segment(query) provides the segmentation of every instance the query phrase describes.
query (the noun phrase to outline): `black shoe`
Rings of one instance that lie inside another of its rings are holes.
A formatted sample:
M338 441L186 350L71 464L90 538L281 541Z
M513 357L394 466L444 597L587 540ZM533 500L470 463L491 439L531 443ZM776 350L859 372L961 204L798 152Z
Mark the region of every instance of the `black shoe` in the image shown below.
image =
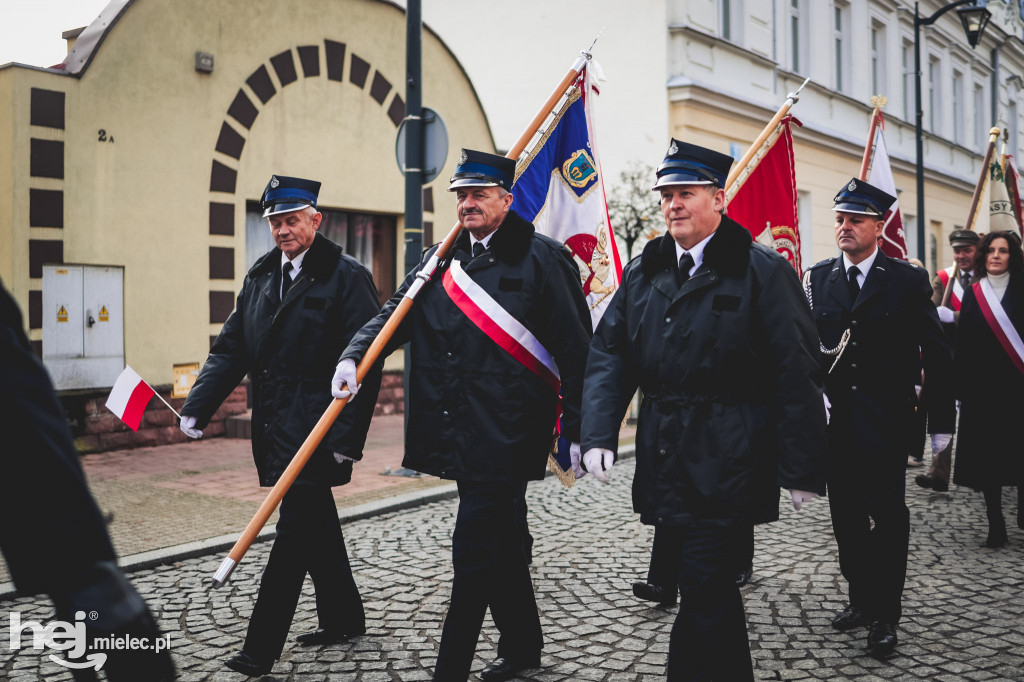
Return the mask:
M540 663L539 658L534 660L520 661L499 657L485 667L480 674L480 679L485 681L496 682L510 679L516 676L519 671L532 668L540 668Z
M838 630L848 630L866 624L868 621L866 615L854 606L850 605L834 618L831 623L832 627Z
M990 528L985 542L980 546L987 548L1000 548L1006 545L1008 539L1005 527L1005 525L1000 529L994 529Z
M273 661L267 662L261 662L256 660L249 654L244 651L233 656L225 661L225 666L232 670L251 677L260 677L269 674L273 665Z
M898 641L895 626L891 624L880 621L874 621L871 625L867 639L867 648L872 655L878 658L885 658L894 651Z
M744 570L736 574L736 579L735 581L738 586L743 586L747 584L750 580L752 576L753 569L752 565Z
M648 601L656 602L661 606L671 606L676 603L677 595L676 589L652 584L644 582L635 582L632 587L633 593L637 598Z
M947 492L949 488L948 481L934 476L934 481L931 488L937 492Z
M920 474L915 477L915 483L919 486L923 488L929 489L933 487L934 482L938 479L928 474Z
M305 646L323 645L328 644L343 643L354 637L364 633L347 634L337 631L319 628L313 631L298 635L296 641Z

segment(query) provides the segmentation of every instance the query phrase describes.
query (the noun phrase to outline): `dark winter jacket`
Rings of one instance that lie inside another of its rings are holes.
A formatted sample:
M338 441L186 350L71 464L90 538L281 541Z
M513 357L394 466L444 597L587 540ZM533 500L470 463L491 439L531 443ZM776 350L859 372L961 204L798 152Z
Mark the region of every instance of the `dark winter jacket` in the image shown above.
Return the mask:
M478 328L454 303L442 285L446 262L417 296L411 310L383 352L385 356L408 341L411 360L410 398L404 466L447 479L474 481L524 481L542 478L556 420L556 394L551 387ZM535 232L534 226L511 211L491 238L488 251L476 258L471 257L469 234L462 231L451 250L471 279L540 341L557 363L562 385L562 435L573 442L579 439L579 402L591 327L590 315L577 270L564 246ZM427 251L419 267L412 272L376 318L359 331L341 357L359 360L394 311L425 262L436 252L437 246Z
M619 424L626 406L638 386L643 396L636 436L636 472L633 485L633 504L643 523L677 525L756 523L778 519L779 487L824 493L824 408L813 325L793 268L778 253L753 243L749 232L725 215L705 249L703 263L681 287L678 283L675 243L669 234L651 241L624 270L622 284L597 328L589 356L584 393L583 451L596 447L616 450Z
M183 415L197 416L197 428L203 428L221 403L248 372L252 381L252 447L261 485L273 486L333 399L330 390L338 356L356 332L380 308L370 272L356 260L342 253L341 247L317 233L302 262L300 275L280 302L281 251L275 248L258 260L247 274L233 311L225 323L181 411ZM299 480L334 486L349 482L352 462L337 462L334 453L359 461L379 388L379 367L368 376L356 400L346 406L300 474Z

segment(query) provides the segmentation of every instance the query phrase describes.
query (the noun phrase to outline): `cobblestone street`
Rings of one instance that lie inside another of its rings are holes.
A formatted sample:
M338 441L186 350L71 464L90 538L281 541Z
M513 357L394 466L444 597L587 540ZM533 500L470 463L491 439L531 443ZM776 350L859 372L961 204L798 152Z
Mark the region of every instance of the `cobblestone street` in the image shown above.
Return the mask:
M986 530L982 496L955 486L945 495L914 487L910 470L908 494L912 527L910 563L897 655L882 663L864 653L865 628L839 634L828 623L845 602L826 500L816 500L797 514L786 499L780 522L757 528L754 578L744 594L756 674L762 680L1024 680L1024 532L1015 528L1016 497L1013 488L1004 493L1004 508L1010 528L1010 544L999 550L979 548ZM522 679L550 682L565 680L637 681L662 679L675 609L650 608L633 597L629 585L645 574L653 530L640 525L629 504L633 460L624 460L615 467L609 487L588 479L567 492L553 478L529 485L530 523L535 538L533 574L546 640L541 669L529 671ZM450 582L450 538L457 501L451 500L346 524L346 541L367 611L368 634L346 644L307 649L290 643L268 680L428 680L434 663ZM222 556L208 556L130 574L171 640L171 648L182 680L242 680L223 666L223 659L240 649L269 543L254 546L225 587L215 591L206 588ZM12 680L71 680L71 675L41 652L27 647L13 653L8 644L6 615L0 631L0 678ZM0 604L3 611L18 611L24 620L49 621L53 610L47 598L20 598ZM292 635L317 627L309 580L292 628ZM496 632L487 619L473 674L496 655Z

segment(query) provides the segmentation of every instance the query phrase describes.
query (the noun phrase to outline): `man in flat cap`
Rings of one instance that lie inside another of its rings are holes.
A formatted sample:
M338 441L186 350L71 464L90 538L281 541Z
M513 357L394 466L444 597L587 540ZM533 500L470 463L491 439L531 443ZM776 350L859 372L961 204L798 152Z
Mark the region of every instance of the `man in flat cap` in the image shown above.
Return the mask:
M359 328L378 312L378 299L370 271L317 231L323 217L317 208L320 182L274 175L265 189L260 203L277 247L258 259L245 278L234 309L220 333L181 411L181 430L196 439L224 399L248 373L252 383L252 446L261 486L274 485L332 400L328 385L338 356ZM282 652L307 572L314 582L319 628L296 638L301 644L312 645L342 642L365 631L363 605L352 575L331 487L349 482L354 461L360 460L381 377L375 370L364 383L364 399L342 412L281 502L277 533L260 586L242 652L226 660L228 668L252 676L266 675Z
M652 189L659 193L668 233L653 240L624 269L621 286L598 326L591 346L584 388L583 417L583 468L604 483L614 461L620 422L629 400L639 386L643 393L636 438L636 470L633 486L634 507L642 523L669 530L678 539L680 608L670 638L668 680L753 680L742 597L736 579L736 556L748 556L753 525L779 519L779 487L789 489L795 509L825 491L823 454L826 422L814 327L793 268L779 253L753 242L750 232L724 215L725 183L732 157L673 139Z
M874 656L886 657L897 644L896 628L901 616L901 600L906 574L910 515L904 500L908 439L920 437L914 421L915 391L923 364L928 390L922 393L923 408L927 410L933 450L937 452L947 445L954 427L954 402L951 389L951 350L939 324L926 272L905 261L888 257L877 248L876 237L883 232L885 214L896 198L862 180L852 179L835 195L835 237L842 254L809 267L803 279L821 343L821 363L832 413L828 429L828 495L842 573L848 584L849 604L831 623L838 631L868 626L867 647Z
M956 342L956 330L961 302L964 292L975 279L974 266L974 259L980 235L972 230L958 229L951 232L949 242L954 254L954 265L939 271L932 281L932 300L951 346L955 348ZM929 472L914 477L917 485L943 492L948 491L952 464L952 449L951 445L934 455ZM951 296L944 296L948 287Z
M579 403L592 322L577 270L566 247L535 232L533 225L511 210L515 163L512 159L465 149L448 189L456 195L458 217L464 229L384 350L385 355L410 342L411 382L404 466L458 482L460 502L452 540L454 579L434 674L434 680L467 680L486 609L500 632L497 658L480 673L483 680L505 680L539 664L543 641L530 575L521 503L526 481L543 479L561 394L561 435L571 442L578 459ZM360 330L342 355L334 381L334 395L341 398L356 391L355 366L425 266L435 260L436 247L429 250L377 317Z

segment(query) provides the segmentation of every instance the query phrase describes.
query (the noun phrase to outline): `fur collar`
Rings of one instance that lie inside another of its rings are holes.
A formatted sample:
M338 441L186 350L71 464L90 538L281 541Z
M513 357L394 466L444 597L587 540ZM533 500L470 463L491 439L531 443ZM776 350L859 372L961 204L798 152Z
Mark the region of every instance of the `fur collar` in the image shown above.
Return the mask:
M343 253L342 247L317 232L311 245L302 262L302 270L310 276L319 279L327 279L336 268L339 256ZM252 279L267 271L271 271L280 266L282 251L276 247L258 259L248 273Z
M490 241L489 246L491 250L499 260L512 264L519 262L527 253L535 230L534 226L516 213L510 210ZM464 250L467 254L471 252L469 231L462 230L456 240L453 248Z
M742 276L746 271L749 262L752 240L751 233L724 214L721 223L712 238L705 247L703 263L723 276ZM643 274L649 279L664 269L677 267L675 243L671 236L667 233L648 242L641 255L641 266Z

